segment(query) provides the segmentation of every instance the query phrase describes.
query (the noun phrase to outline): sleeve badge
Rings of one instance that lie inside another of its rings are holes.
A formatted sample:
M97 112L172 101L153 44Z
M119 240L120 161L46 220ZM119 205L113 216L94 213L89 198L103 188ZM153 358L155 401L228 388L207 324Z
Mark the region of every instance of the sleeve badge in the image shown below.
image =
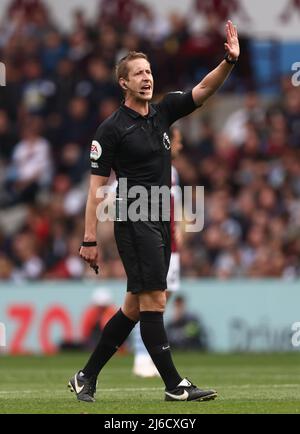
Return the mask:
M102 153L102 148L99 142L93 139L90 152L90 159L95 161L99 159Z

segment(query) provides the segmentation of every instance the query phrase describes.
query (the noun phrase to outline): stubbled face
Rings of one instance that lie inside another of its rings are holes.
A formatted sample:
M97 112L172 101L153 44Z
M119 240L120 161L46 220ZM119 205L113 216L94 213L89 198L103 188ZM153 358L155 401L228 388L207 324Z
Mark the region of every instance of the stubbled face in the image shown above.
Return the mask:
M120 79L120 83L122 87L126 89L126 97L146 101L151 101L153 94L153 88L154 84L151 69L149 62L142 58L133 60L128 63L128 70L129 70L127 79Z
M178 128L174 128L173 130L171 142L171 153L172 159L175 159L181 151L183 147L182 140L182 135L179 129Z

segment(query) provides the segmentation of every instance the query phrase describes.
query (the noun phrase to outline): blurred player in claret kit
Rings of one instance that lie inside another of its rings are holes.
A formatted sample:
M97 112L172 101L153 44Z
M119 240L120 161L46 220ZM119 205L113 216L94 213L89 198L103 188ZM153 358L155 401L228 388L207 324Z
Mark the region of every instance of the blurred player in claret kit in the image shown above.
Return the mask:
M226 26L227 40L225 44L226 55L223 61L189 92L170 92L157 104L151 104L154 82L149 61L144 53L131 52L118 63L116 70L117 78L125 96L124 104L99 126L94 139L91 154L91 177L86 209L84 239L79 255L93 267L97 267L98 253L96 237L97 219L96 210L100 201L96 193L99 188L106 185L112 169L115 171L118 182L125 178L128 190L133 187L143 187L148 193L147 207L151 204L151 188L167 186L169 192L171 188L171 159L170 126L177 120L193 112L221 87L237 62L240 52L237 30L229 20ZM171 253L170 224L170 211L167 222L163 213L164 205L160 197L159 210L159 219L136 220L128 218L117 219L114 224L116 242L127 276L127 292L122 307L105 326L100 341L85 366L70 379L69 386L76 394L79 400L93 403L96 390L97 379L101 370L125 340L139 320L142 339L165 385L165 401L201 401L214 399L217 395L216 390L202 390L180 375L173 362L164 325L163 318L166 302L167 276ZM130 205L130 196L119 197ZM117 195L121 194L118 184Z
M180 287L180 246L181 232L180 225L175 220L175 203L177 200L176 191L175 187L179 185L179 176L174 164L172 164L171 181L172 185L171 192L171 209L170 222L171 244L171 252L170 263L167 278L167 286L166 297L168 301L173 292L178 291ZM143 342L140 331L139 322L134 331L134 360L133 373L139 377L148 378L160 376L158 371L151 358ZM171 137L171 156L173 163L183 147L182 140L182 134L178 127L173 127L170 129Z

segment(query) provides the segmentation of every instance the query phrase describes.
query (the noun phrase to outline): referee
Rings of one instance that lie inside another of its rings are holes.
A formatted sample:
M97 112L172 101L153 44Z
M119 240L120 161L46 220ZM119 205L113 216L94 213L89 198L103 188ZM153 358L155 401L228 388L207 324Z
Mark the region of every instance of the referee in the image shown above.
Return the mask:
M190 92L175 92L167 94L158 104L151 104L154 85L150 64L145 53L131 52L120 60L116 68L117 79L126 97L121 107L99 126L91 146L91 172L90 185L86 207L84 240L80 250L80 256L94 268L97 267L98 255L96 236L97 219L96 209L100 201L96 196L97 189L106 185L111 169L115 171L117 179L126 178L128 187L142 186L149 192L153 186L160 187L164 186L171 187L171 158L169 134L169 128L177 120L191 113L199 107L220 88L232 70L238 59L240 53L237 30L230 20L226 25L227 41L225 45L226 54L224 60L198 84ZM170 257L170 221L163 221L161 212L162 202L158 221L144 220L132 221L127 219L115 221L114 227L117 246L128 278L126 295L122 307L105 326L100 341L83 369L78 372L70 379L69 388L76 393L78 400L93 402L96 389L97 378L102 368L122 344L139 320L142 339L165 385L165 401L201 401L213 399L218 395L214 390L202 390L195 386L186 378L181 377L173 363L163 321L163 317L166 301L167 276ZM129 203L129 198L119 197Z

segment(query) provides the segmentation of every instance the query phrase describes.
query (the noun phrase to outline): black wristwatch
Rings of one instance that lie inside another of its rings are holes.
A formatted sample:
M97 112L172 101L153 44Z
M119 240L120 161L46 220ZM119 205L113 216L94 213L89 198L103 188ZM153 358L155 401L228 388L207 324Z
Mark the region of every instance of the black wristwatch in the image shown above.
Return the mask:
M81 244L82 247L95 247L97 246L97 242L95 241L83 241Z
M236 65L238 62L238 58L234 60L230 59L229 55L227 52L224 58L224 59L228 64L232 65Z

